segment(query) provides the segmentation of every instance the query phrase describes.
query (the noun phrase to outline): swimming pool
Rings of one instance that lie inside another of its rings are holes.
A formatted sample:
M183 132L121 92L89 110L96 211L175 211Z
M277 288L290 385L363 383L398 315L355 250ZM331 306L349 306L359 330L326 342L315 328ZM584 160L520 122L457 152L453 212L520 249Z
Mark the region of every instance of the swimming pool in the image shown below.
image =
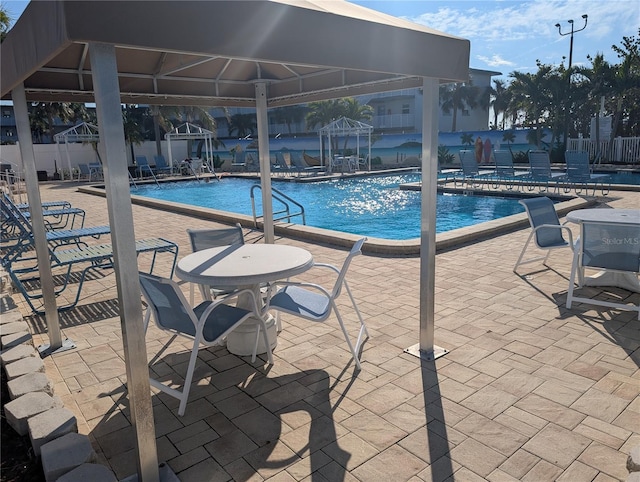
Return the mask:
M331 180L309 183L273 182L275 188L304 206L307 225L348 233L391 240L406 240L420 237L420 192L399 190L398 185L420 181L420 174L393 175ZM232 212L251 216L250 189L257 183L253 180L223 177L220 181L202 182L192 181L140 186L131 193L137 195L162 200ZM525 211L516 199L491 196L468 196L439 193L437 199L437 213L436 232L439 233L477 224ZM260 194L256 194L257 213L262 213ZM282 208L274 200L274 212ZM301 224L300 217L293 221Z

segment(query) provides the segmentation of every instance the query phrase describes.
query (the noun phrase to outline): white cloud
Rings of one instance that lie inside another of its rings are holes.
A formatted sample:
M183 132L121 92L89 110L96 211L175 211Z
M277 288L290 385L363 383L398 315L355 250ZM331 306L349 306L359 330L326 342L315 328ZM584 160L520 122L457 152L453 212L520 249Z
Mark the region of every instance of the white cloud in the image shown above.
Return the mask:
M501 67L505 66L508 67L512 67L516 65L515 63L504 59L498 54L495 54L490 57L485 56L481 55L476 56L477 59L492 67Z

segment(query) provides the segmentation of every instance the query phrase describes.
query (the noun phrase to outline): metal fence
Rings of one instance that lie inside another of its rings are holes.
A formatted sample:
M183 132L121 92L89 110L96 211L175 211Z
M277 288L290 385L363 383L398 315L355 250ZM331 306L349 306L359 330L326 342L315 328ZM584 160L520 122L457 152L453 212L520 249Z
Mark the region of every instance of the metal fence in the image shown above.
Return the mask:
M567 150L577 150L589 152L590 157L595 163L608 162L635 164L640 163L640 137L617 137L612 142L608 140L602 140L598 143L594 140L581 138L575 139L568 139L567 146Z

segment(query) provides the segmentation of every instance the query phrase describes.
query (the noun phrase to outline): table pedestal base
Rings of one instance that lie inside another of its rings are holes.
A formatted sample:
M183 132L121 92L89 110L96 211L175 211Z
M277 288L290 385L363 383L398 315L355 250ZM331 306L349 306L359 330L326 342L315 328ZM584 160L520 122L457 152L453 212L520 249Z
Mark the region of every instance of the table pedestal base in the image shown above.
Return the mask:
M260 327L259 321L249 318L228 335L226 344L229 352L236 355L243 356L252 356L257 336ZM272 352L277 345L277 334L275 318L270 315L266 322L268 339ZM267 352L262 332L259 334L257 354L263 354Z

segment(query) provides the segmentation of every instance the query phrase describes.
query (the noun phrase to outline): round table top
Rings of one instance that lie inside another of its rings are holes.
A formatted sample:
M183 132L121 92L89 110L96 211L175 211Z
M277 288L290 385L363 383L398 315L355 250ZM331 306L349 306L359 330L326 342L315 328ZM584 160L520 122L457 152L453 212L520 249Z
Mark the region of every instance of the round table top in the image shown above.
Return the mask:
M313 258L310 252L304 249L286 245L264 244L245 244L210 248L187 255L178 262L176 269L176 275L181 279L186 281L214 286L247 286L287 278L301 273L313 266Z
M640 210L636 209L611 209L598 208L594 209L581 209L572 211L567 214L566 217L568 221L577 223L588 222L604 222L626 224L640 224Z

